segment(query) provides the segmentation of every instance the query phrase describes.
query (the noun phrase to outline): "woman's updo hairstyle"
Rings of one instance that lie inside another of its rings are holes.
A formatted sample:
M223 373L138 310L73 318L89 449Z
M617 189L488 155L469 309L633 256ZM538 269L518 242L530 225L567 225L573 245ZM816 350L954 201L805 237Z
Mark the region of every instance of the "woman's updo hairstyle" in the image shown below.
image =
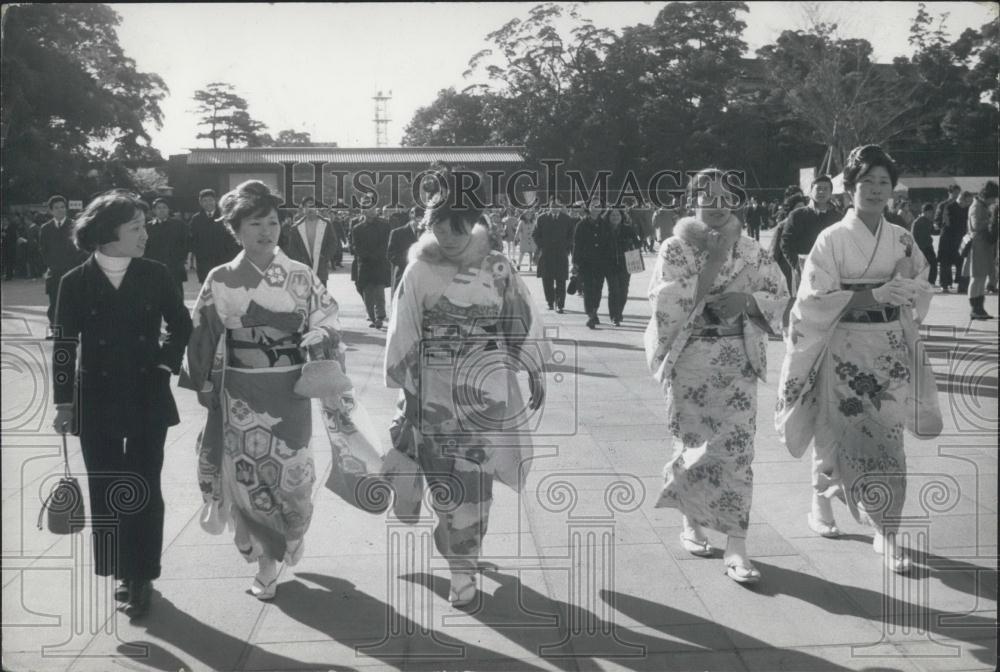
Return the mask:
M689 209L695 209L701 207L698 202L698 196L700 193L707 192L710 185L714 182L723 182L725 175L724 171L718 168L712 167L701 170L691 178L687 186L687 199ZM729 207L727 204L723 203L723 207Z
M94 252L98 247L118 240L117 230L122 225L132 220L140 206L140 199L136 194L120 189L116 189L96 195L88 204L85 210L78 216L74 225L74 242L79 249L88 252Z
M250 180L242 183L229 192L223 195L219 204L222 220L233 232L237 233L243 220L249 217L266 216L273 211L277 212L281 201L278 197L272 194L268 186L259 180Z
M883 150L880 146L871 144L857 147L852 150L846 159L843 172L844 189L849 193L854 193L857 182L873 168L880 165L885 168L889 174L892 187L896 187L899 175L899 170L897 165L888 153Z
M483 175L457 167L452 167L439 162L430 166L421 186L427 195L426 207L421 225L427 231L437 222L447 221L455 233L463 233L466 225L475 225L481 223L488 226L484 216L484 207L487 201L485 189L485 180Z

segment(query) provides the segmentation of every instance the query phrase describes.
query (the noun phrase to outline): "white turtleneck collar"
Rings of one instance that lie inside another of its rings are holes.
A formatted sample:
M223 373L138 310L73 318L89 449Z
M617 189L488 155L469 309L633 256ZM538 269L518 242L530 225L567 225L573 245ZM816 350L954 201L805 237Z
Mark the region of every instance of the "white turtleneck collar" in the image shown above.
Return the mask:
M99 251L95 251L95 256L96 262L101 270L106 275L113 286L117 289L119 288L129 265L133 257L115 257L106 255Z

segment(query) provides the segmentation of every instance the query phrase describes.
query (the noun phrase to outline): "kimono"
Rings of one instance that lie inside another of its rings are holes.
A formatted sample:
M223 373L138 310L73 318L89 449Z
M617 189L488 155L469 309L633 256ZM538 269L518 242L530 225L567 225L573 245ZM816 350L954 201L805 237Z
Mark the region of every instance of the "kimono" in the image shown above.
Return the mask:
M230 521L235 528L235 544L249 563L264 555L294 565L302 555L303 537L310 524L312 509L311 493L316 476L311 444L311 400L293 392L306 357L299 345L302 334L316 328L327 332L322 347L326 356L342 359L338 320L338 306L310 267L292 260L279 249L269 267L261 270L242 251L232 262L212 270L200 292L193 313L194 330L187 351L187 378L182 385L202 391L210 380L217 391L221 386L221 409L209 413L209 422L199 438L199 482L205 500L219 503L217 533Z
M433 493L431 500L440 520L434 538L439 552L448 559L453 571L473 571L487 527L494 478L520 492L529 469L532 452L528 423L531 414L523 399L518 378L526 371L540 372L548 358L541 319L524 284L505 255L492 250L486 226L475 226L466 252L457 260L445 259L434 236L427 232L410 248L409 261L398 289L388 329L385 365L386 386L402 390L404 414L392 431L396 448L413 459ZM412 498L419 503L419 492Z
M903 427L920 436L933 437L942 431L935 378L920 349L917 326L927 313L933 291L926 279L929 266L908 231L882 218L875 236L853 211L820 234L803 267L802 282L791 312L775 418L776 427L789 452L798 458L813 441L818 456L825 453L832 456L816 489L825 496L843 499L856 520L892 532L902 512L906 489L906 462L903 443ZM916 305L896 308L880 306L869 309L846 309L854 292L878 287L896 276L924 280Z
M769 253L748 237L740 237L741 222L732 215L720 231L725 260L714 280L702 274L709 257L709 239L715 234L703 223L691 217L678 221L673 235L661 244L648 293L653 315L644 335L647 364L664 391L674 454L664 469L664 486L655 506L677 508L694 524L741 537L746 535L752 498L754 442L756 428L757 380L766 380L767 333L779 333L788 295L783 275ZM726 323L705 306L708 298L728 291L752 294L763 316L763 320L752 319L744 314Z

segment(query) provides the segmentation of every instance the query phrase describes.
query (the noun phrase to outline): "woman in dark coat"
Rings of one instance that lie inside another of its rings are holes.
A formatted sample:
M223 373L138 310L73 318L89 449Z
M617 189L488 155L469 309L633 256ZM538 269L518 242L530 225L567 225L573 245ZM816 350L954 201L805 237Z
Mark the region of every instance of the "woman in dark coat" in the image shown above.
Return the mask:
M620 326L623 316L624 307L627 301L630 282L630 274L627 268L625 253L631 250L641 250L643 245L640 235L632 224L624 210L615 208L608 210L602 217L611 231L613 244L613 260L607 274L608 288L608 300L609 318L615 326Z
M55 431L79 433L90 495L95 571L100 576L115 576L123 582L116 592L118 600L128 599L130 616L143 616L150 607L153 580L160 576L164 513L160 482L167 428L180 422L170 387L170 374L177 373L193 325L168 269L160 263L142 258L148 237L144 214L135 195L115 190L96 197L78 219L74 231L76 246L92 255L61 278L56 308L53 383L56 408ZM167 336L161 345L161 320L166 322Z

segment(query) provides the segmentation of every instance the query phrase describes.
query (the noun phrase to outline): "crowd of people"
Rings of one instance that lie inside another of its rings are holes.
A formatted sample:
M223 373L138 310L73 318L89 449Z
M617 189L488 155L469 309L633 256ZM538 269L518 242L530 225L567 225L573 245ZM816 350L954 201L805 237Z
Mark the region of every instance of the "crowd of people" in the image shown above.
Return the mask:
M656 505L681 511L681 547L699 557L715 556L706 528L727 535L722 564L732 581L751 584L762 579L747 553L759 384L766 383L768 338L785 338L775 424L787 449L797 457L812 449L812 498L806 525L823 538L839 536L832 501L837 498L874 531L874 546L892 572L908 573L910 558L896 534L907 487L903 429L925 438L941 431L934 374L920 353L918 329L932 298L932 207L910 224L894 222L888 206L899 176L895 162L872 144L852 151L843 175L851 206L844 213L833 203L831 178L818 176L807 195L791 190L778 221L755 199L739 212L727 200L722 171L707 168L692 179L678 208L600 207L593 202L484 210L460 199L454 176L446 167L425 208L387 214L367 198L353 218L345 208L323 214L309 197L284 222L280 201L261 181L245 181L220 199L209 189L200 194L201 210L187 224L171 218L167 201L146 202L120 189L95 197L75 222L67 223L64 198L49 199L52 221L39 232L51 279L55 429L80 435L93 507L105 506L114 479L134 475L149 487L145 506L121 516L121 525L95 530L95 573L122 580L116 594L135 618L150 610L153 580L159 578L164 505L160 482L165 436L179 421L169 378L180 374L180 388L194 392L207 415L199 443L198 477L203 499L215 507L211 533L232 529L237 551L259 567L250 590L260 600L275 598L280 563L297 564L311 521L315 468L310 399L297 388L309 361L328 361L349 372L338 306L326 280L352 253L351 279L363 300L371 329L386 326L384 384L400 391L383 475L396 491L396 514L409 523L426 485L438 522L433 539L451 568L450 602L460 608L477 599L476 572L496 480L520 492L531 466L532 440L514 421L543 407L548 352L541 313L521 276L522 262L541 279L547 309L563 314L567 293L581 292L587 328L597 329L605 283L608 289L608 319L620 326L633 272L643 269L642 253L658 242L648 293L652 313L644 337L646 364L663 391L672 452ZM975 315L996 261L997 184L990 182L971 200L957 194L942 206L940 255L962 257ZM329 439L356 429L328 409L354 405L349 383L322 403ZM190 314L179 291L191 255L202 287ZM759 244L759 228L777 224L771 250Z

